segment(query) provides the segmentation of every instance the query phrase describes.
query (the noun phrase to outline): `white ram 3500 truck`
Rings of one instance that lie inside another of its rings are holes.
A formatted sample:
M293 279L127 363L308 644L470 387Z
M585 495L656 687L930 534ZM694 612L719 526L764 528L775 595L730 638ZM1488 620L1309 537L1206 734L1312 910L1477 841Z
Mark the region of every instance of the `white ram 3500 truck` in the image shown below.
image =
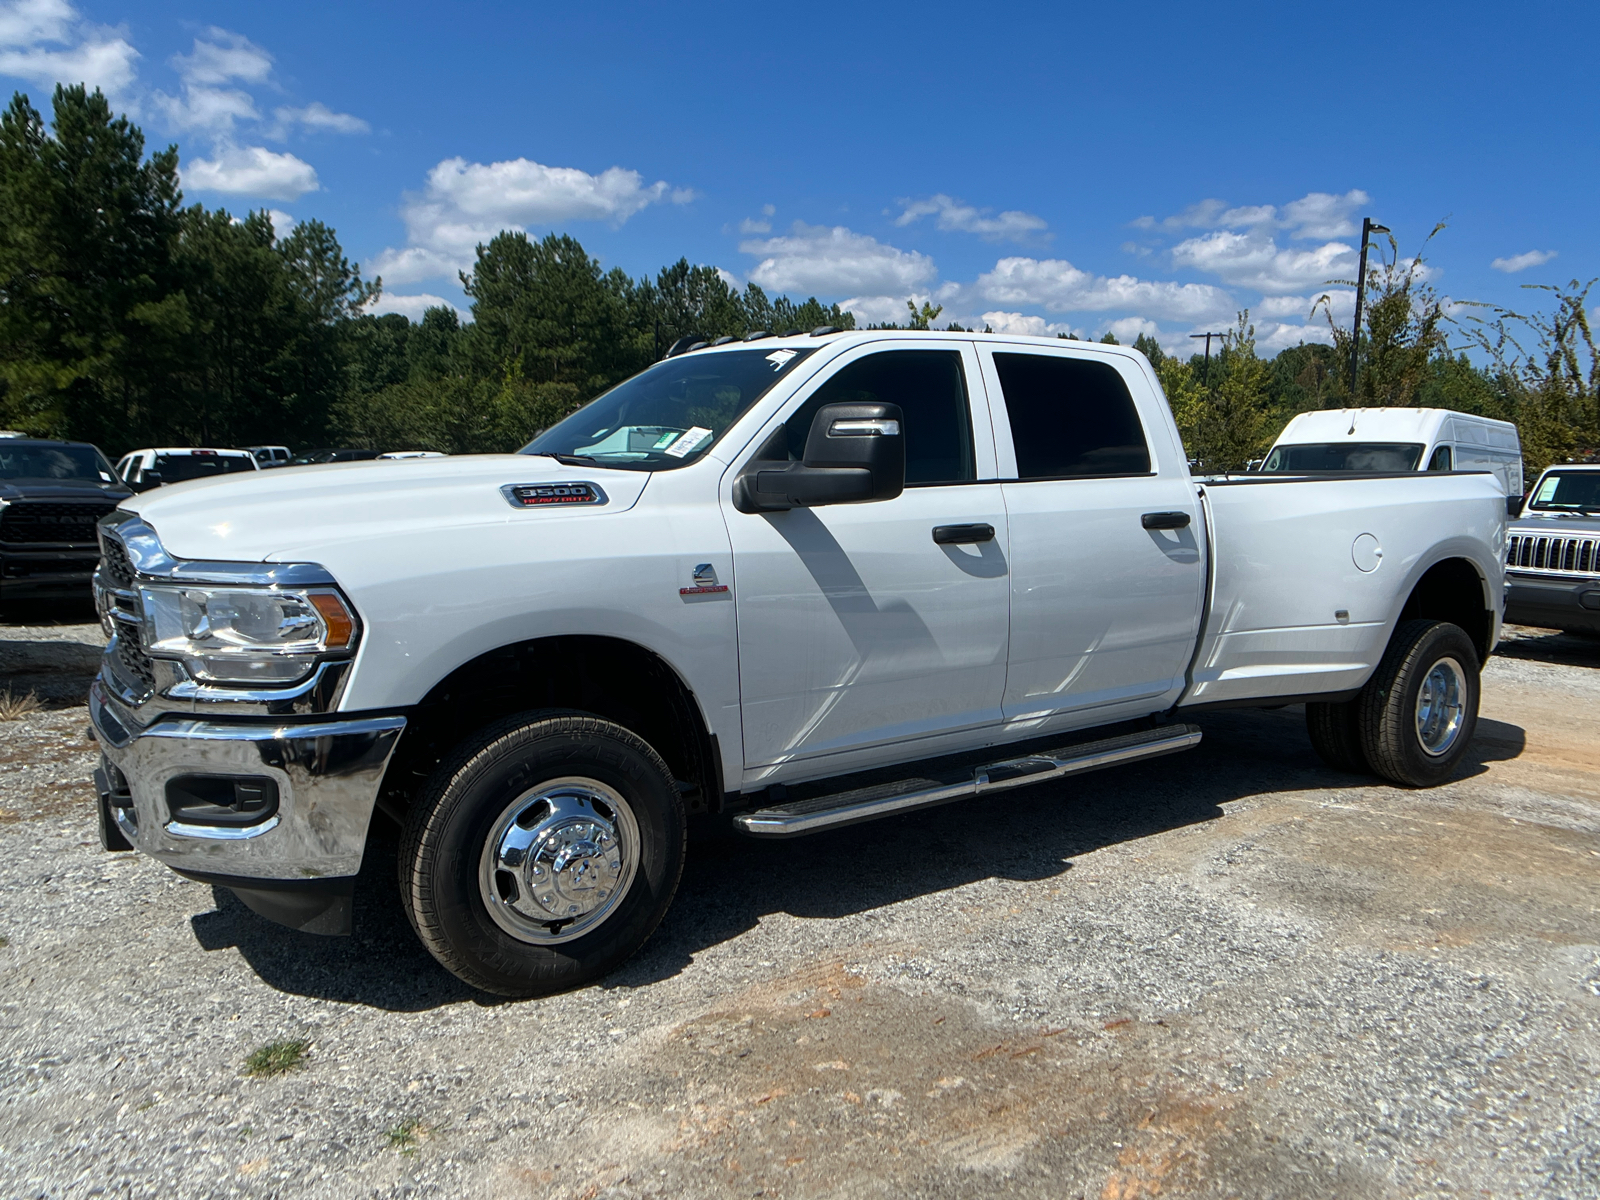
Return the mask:
M1120 347L1011 336L822 330L692 348L656 364L537 437L521 454L293 468L166 488L130 499L103 523L97 594L110 640L90 708L105 760L96 776L107 848L138 848L190 877L231 887L256 912L304 930L349 932L352 889L376 810L401 822L400 889L413 926L438 961L479 989L522 996L570 987L611 970L645 941L673 899L692 813L719 815L755 837L806 833L1191 747L1201 734L1184 716L1205 707L1306 703L1311 740L1328 763L1418 787L1445 780L1466 748L1478 713L1479 669L1500 633L1505 523L1504 489L1486 472L1194 480L1156 378L1142 355Z

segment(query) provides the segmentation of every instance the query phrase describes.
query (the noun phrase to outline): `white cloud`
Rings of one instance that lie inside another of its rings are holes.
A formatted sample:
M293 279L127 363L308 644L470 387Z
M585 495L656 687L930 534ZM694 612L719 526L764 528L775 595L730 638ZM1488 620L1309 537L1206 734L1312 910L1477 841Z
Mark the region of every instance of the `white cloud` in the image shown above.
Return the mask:
M203 86L188 86L180 98L158 91L152 96L156 107L165 114L170 125L179 130L208 132L222 138L232 133L235 121L258 119L259 115L252 98L244 91Z
M421 293L410 295L396 295L384 291L366 310L375 315L390 313L401 313L414 322L420 322L427 309L437 307L453 308L464 318L469 317L468 313L444 298L428 293Z
M769 220L762 219L744 218L739 225L739 232L743 235L766 234L771 232L772 226Z
M874 295L853 297L840 302L841 310L852 313L857 317L858 328L869 324L887 324L906 325L908 316L907 301L915 296ZM916 300L920 307L922 300Z
M380 252L372 262L372 271L389 283L409 283L441 277L455 278L455 273L465 264L459 255L442 253L425 247L408 247L400 249L389 248Z
M748 276L761 287L780 292L831 295L857 293L857 299L896 297L902 301L914 288L931 283L938 275L933 259L913 251L904 251L843 227L808 226L798 220L788 235L742 242L739 250L761 259Z
M184 188L247 196L294 201L304 194L320 189L317 174L311 165L289 153L275 153L261 147L222 146L214 159L193 160L181 169Z
M280 209L274 208L268 210L268 216L273 228L275 238L280 240L288 236L293 230L297 223L292 215Z
M1011 257L998 260L993 270L980 276L973 288L981 299L1004 304L1031 305L1058 312L1130 309L1155 316L1189 321L1231 317L1237 307L1228 292L1209 284L1143 280L1127 275L1112 277L1090 275L1064 260Z
M1354 275L1358 262L1356 251L1348 245L1334 241L1309 250L1280 248L1270 235L1259 229L1244 233L1221 230L1183 241L1171 251L1175 265L1217 275L1229 284L1254 288L1267 293L1291 292L1323 283L1335 277Z
M429 173L422 193L408 195L401 206L410 242L406 247L385 249L374 259L374 269L390 281L404 283L454 275L472 264L475 247L505 230L525 232L529 226L551 226L579 220L607 221L618 226L648 206L659 203L688 203L696 193L658 181L647 185L639 172L614 166L596 175L575 168L551 167L523 158L483 164L456 157L439 162Z
M1297 324L1274 322L1260 322L1256 324L1256 353L1266 356L1272 356L1283 350L1302 343L1332 344L1332 335L1325 321L1319 319L1316 323Z
M1508 274L1522 271L1531 267L1540 266L1556 257L1558 252L1531 250L1522 254L1494 259L1491 263L1491 268Z
M1358 188L1343 194L1311 193L1284 206L1281 226L1293 231L1292 236L1301 239L1329 239L1343 237L1360 236L1361 224L1354 219L1357 211L1371 203L1368 194Z
M236 79L251 83L264 83L269 78L273 62L270 54L242 35L214 26L205 31L207 40L195 39L192 55L173 57L172 64L187 85L219 85Z
M366 121L351 114L335 112L320 102L314 102L303 108L279 107L274 111L275 123L274 129L267 135L282 138L295 126L311 131L323 131L344 134L360 134L370 132L370 125Z
M1135 316L1130 316L1109 321L1101 333L1110 332L1122 345L1132 345L1142 334L1159 340L1161 332L1157 323L1151 320Z
M714 268L718 277L731 289L737 291L742 289L743 285L734 274L720 267Z
M992 329L997 333L1017 335L1048 336L1052 331L1042 316L996 310L982 313L981 319L985 326Z
M893 224L903 227L930 215L936 216L936 227L941 230L974 233L988 241L1010 240L1019 242L1046 240L1047 221L1037 215L1017 210L1008 210L991 217L989 209L979 209L956 200L946 194L937 194L924 200L900 200L903 210Z
M1206 199L1175 215L1159 221L1147 215L1130 223L1135 227L1148 230L1217 229L1278 229L1288 231L1293 239L1329 239L1360 234L1360 225L1352 219L1357 211L1371 202L1368 194L1358 188L1341 195L1317 192L1310 193L1279 208L1273 205L1230 206L1220 199Z
M126 39L124 30L95 25L83 20L77 10L65 0L15 0L0 4L0 73L48 87L56 83L83 84L117 98L133 83L138 52Z

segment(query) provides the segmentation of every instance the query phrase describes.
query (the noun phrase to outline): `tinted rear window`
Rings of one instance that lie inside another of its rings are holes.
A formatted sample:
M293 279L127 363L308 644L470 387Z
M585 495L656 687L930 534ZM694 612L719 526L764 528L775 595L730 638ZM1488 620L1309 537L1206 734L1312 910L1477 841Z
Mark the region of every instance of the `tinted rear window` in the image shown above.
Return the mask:
M1053 355L995 353L994 358L1003 392L1021 479L1150 473L1151 460L1134 402L1120 374L1108 363Z
M251 460L243 456L229 455L160 455L156 456L152 469L160 474L163 483L172 483L254 469Z

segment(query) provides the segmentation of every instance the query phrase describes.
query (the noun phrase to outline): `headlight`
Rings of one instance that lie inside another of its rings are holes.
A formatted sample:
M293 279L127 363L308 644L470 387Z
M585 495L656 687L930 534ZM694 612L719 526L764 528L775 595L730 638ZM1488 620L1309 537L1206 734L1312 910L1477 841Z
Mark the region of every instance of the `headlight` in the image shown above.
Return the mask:
M332 589L285 590L259 587L146 586L140 589L145 625L145 649L153 656L181 659L193 679L223 683L288 684L308 676L320 658L352 650L356 639L356 620L342 597Z

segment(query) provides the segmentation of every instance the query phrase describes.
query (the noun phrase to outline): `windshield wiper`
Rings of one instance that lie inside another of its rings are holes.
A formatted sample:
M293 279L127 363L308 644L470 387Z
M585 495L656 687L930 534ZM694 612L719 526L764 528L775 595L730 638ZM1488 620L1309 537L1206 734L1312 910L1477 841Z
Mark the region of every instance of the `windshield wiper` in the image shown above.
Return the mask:
M550 457L565 465L599 465L598 460L592 456L567 454L555 452L534 452L535 455Z

